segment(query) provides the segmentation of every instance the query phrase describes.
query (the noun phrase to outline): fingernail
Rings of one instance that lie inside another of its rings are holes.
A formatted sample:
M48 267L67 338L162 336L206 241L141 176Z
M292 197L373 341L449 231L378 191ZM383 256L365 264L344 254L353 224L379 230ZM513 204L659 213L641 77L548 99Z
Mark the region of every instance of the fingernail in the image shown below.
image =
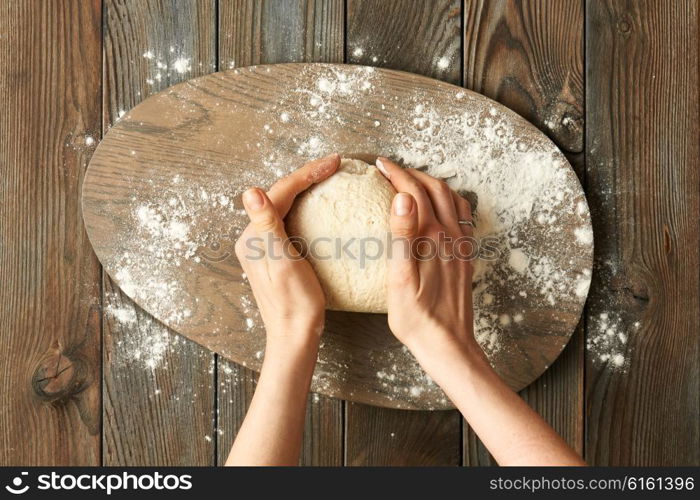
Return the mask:
M318 160L318 164L316 165L312 174L313 178L313 182L317 182L320 180L325 178L336 169L337 164L336 162L339 157L338 153L334 153Z
M388 179L390 179L390 175L385 166L380 158L377 158L377 159L375 163L377 167L384 176Z
M340 158L338 153L334 153L325 157L321 158L320 162L320 166L325 169L327 169L333 166L335 166L336 161Z
M405 216L411 213L413 201L412 196L406 193L399 193L395 196L393 205L394 209L394 214L398 216Z
M258 189L249 189L244 193L242 198L245 206L253 210L258 210L263 206L264 202L262 195Z

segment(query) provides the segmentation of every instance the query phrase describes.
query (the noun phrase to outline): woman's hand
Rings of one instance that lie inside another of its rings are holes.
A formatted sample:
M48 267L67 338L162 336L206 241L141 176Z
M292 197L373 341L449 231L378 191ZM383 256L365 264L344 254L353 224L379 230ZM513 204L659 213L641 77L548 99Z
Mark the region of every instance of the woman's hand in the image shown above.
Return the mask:
M273 185L267 193L257 188L248 189L243 195L243 203L251 221L236 243L235 248L236 254L249 281L267 332L268 344L279 341L284 344L295 343L306 345L310 342L318 342L323 329L325 309L325 298L318 280L309 263L299 255L298 251L288 240L283 220L297 195L312 185L332 175L341 163L338 153L309 163Z
M460 237L463 241L472 236L472 226L457 221L472 221L469 204L454 193L446 184L416 170L404 169L385 158L378 158L377 166L399 191L393 202L390 222L392 234L392 253L389 259L388 296L389 324L392 331L410 350L435 382L444 390L500 465L584 465L583 461L544 420L501 380L474 339L471 288L472 269L468 255L479 251L473 239L456 246ZM425 260L413 255L423 255L421 247L444 249L442 256L430 255Z
M309 163L278 182L266 193L256 187L244 192L243 201L251 222L236 243L236 254L249 280L267 332L267 344L262 368L253 399L228 457L227 465L295 465L299 461L307 397L317 357L317 352L324 321L325 299L317 278L308 262L300 257L295 248L288 243L283 221L296 196L309 187L333 174L340 164L340 156L334 155Z
M378 158L376 165L398 192L393 201L390 222L392 234L392 251L388 263L388 321L393 334L423 363L433 347L450 344L483 356L473 336L472 283L472 266L470 261L478 250L474 244L472 226L458 221L472 221L471 207L468 202L451 190L447 184L415 169L404 169L386 158Z

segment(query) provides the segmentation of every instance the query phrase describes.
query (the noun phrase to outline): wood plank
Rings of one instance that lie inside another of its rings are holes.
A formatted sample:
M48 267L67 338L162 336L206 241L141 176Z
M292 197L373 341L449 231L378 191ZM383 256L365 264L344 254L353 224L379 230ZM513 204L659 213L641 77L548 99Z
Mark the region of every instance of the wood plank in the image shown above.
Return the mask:
M100 111L101 11L99 2L21 2L0 2L0 95L3 101L0 105L0 254L0 363L3 373L0 382L0 465L100 465L100 268L85 234L79 206L80 184L94 146L91 140L100 136Z
M344 26L345 12L343 0L277 0L273 2L261 2L253 0L221 0L219 6L219 68L223 70L257 64L267 64L289 62L343 62L344 50Z
M456 84L462 82L461 67L461 36L460 32L462 8L459 0L439 0L428 2L420 0L401 0L388 2L383 0L347 0L347 61L351 63L378 66L407 71L432 77Z
M465 4L465 24L464 79L466 87L489 96L516 111L550 135L560 148L568 152L581 152L583 148L583 2L566 0L521 2L513 0L486 2L482 0L467 0Z
M700 156L698 66L698 2L688 0L675 2L642 1L636 2L595 1L586 3L586 122L587 186L593 210L598 270L594 274L587 319L587 341L599 340L605 323L615 332L625 334L628 341L602 342L586 351L586 456L590 464L601 465L698 465L700 461L700 318L699 275L700 229L697 218L700 212L698 160Z
M440 466L459 465L461 458L461 416L456 410L446 411L415 411L395 410L353 403L346 403L346 466Z
M428 2L408 0L389 2L378 0L347 0L347 62L386 67L418 73L455 83L461 83L461 3L455 0ZM346 405L345 424L346 441L345 460L346 465L456 465L460 464L461 420L457 411L435 412L413 412L381 408L352 403Z
M104 275L104 409L103 461L107 465L213 465L215 461L215 394L214 355L206 349L169 330L140 309ZM105 130L125 112L149 95L178 82L214 71L216 66L215 1L107 0L105 4L104 125Z
M242 66L288 62L342 62L344 54L344 28L345 10L343 0L284 0L273 2L258 2L254 0L221 0L219 6L219 65L222 70ZM342 465L343 447L343 401L312 394L307 405L306 420L301 460L301 465ZM256 374L252 371L218 357L218 427L217 436L218 463L223 464L242 422L254 391Z
M510 107L547 133L562 150L572 153L569 158L580 179L584 179L583 136L584 105L583 100L583 2L560 1L550 2L531 2L467 0L465 4L464 43L464 81L466 87L488 96ZM549 370L539 379L521 392L522 397L539 413L579 452L583 453L583 330L580 324L568 346ZM466 465L495 465L484 447L465 422L464 457Z

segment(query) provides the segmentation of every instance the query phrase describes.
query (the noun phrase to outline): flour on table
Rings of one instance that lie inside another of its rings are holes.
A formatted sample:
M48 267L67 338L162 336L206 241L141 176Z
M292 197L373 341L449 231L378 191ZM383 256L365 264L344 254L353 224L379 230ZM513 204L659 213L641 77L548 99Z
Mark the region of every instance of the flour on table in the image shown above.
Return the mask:
M142 54L142 61L146 66L146 76L145 83L153 87L156 91L174 83L170 80L182 81L182 76L192 72L194 62L192 58L185 49L175 46L171 46L166 49L159 49L153 48L145 50ZM197 68L205 68L212 71L217 67L212 63L206 63L198 62ZM235 61L231 60L228 64L228 68L231 69L235 67Z
M449 68L450 66L450 59L447 59L449 58L443 56L438 59L437 58L436 66L441 70L445 70Z
M582 245L591 245L593 242L593 235L591 227L582 227L574 230L574 232L577 242Z
M160 318L174 326L191 317L198 306L199 298L190 296L182 287L176 277L179 272L192 272L205 259L218 259L218 252L231 253L235 239L242 229L242 224L229 223L230 234L204 234L196 228L208 227L211 222L226 214L232 217L241 211L231 202L243 188L237 190L224 180L217 186L200 187L176 174L164 189L135 205L130 222L130 234L122 246L131 248L116 257L116 262L112 263L116 271L114 275L122 290ZM128 244L133 240L140 241L140 245L132 247ZM220 249L222 243L227 246Z
M173 62L172 67L176 72L181 74L187 72L191 70L190 59L183 57L179 57Z
M104 310L106 321L114 321L122 327L130 327L125 329L126 333L119 336L116 343L119 348L119 354L115 359L134 365L139 365L146 369L153 370L164 365L165 358L169 350L175 347L180 342L181 337L173 335L153 318L147 314L142 314L140 319L137 315L135 306L128 304L121 304L121 299L115 294L108 294L105 298L107 305ZM138 330L132 328L138 326Z
M627 367L628 343L629 335L635 333L641 327L640 322L636 322L628 328L621 317L616 312L608 311L593 316L589 322L588 335L586 341L586 348L595 367L603 365L613 371L625 371Z
M529 262L529 257L521 249L517 248L511 248L509 257L508 262L511 268L513 268L517 273L524 274L527 270Z

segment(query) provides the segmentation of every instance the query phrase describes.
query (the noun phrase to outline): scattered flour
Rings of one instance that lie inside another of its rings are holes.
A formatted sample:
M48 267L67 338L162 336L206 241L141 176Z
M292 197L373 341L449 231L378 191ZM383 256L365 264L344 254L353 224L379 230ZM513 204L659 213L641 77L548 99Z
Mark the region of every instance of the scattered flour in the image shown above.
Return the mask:
M527 270L529 262L529 258L521 249L517 248L511 248L508 262L510 267L520 274L524 274Z
M603 312L592 318L589 326L586 347L594 365L604 365L615 371L623 371L627 369L628 338L628 332L621 317L613 312ZM640 327L638 322L633 325L632 330L636 330Z
M584 299L587 295L590 287L591 281L591 273L589 269L584 269L582 274L577 277L574 290L577 297Z
M146 75L145 82L151 86L157 87L155 90L161 89L181 80L185 76L193 70L193 65L192 58L182 50L174 46L170 46L166 51L153 48L144 51L142 55L143 61L146 65ZM216 66L212 63L206 65L209 70L214 71ZM231 60L228 64L229 69L235 68L235 61ZM197 67L201 69L204 67L204 63L199 62Z
M592 230L590 226L585 227L577 228L574 231L578 244L590 246L593 242L593 234Z
M174 70L181 74L187 72L191 70L190 63L190 59L181 57L174 61L172 66Z
M587 260L572 262L566 259L571 253L571 234L561 230L565 220L582 228L588 217L587 203L580 196L574 176L563 155L546 140L524 141L505 110L495 105L484 105L466 91L459 92L454 99L474 104L466 113L463 107L438 107L419 90L396 101L382 94L383 90L371 68L358 68L345 71L330 68L315 77L314 83L293 88L292 94L306 96L308 106L280 109L285 113L294 112L296 126L308 130L308 135L297 143L292 140L291 149L299 156L313 158L335 151L333 129L339 127L353 128L358 118L339 111L339 103L351 103L360 111L368 98L383 102L380 114L365 113L366 124L391 132L392 140L374 142L371 138L357 145L358 151L379 152L402 161L404 165L419 168L436 177L443 178L458 192L475 195L476 238L488 238L495 255L474 261L475 336L488 356L494 357L509 344L506 340L514 328L527 328L523 310L552 307L561 303L582 301L586 296L590 282L590 271L584 267ZM423 387L420 398L431 400L439 408L444 397L440 390L428 391L425 383L410 382L421 379L422 370L418 366L408 379L385 368L378 370L377 378L389 391ZM295 162L279 152L279 142L265 138L258 148L267 152L263 162L275 176L289 171L287 164ZM394 364L405 369L409 362L399 350L393 356ZM434 61L441 70L449 68L450 58L446 56ZM387 354L377 358L377 366L391 362ZM367 55L364 49L353 53L354 58ZM591 242L576 240L583 247L590 247ZM285 136L283 129L277 132L277 141Z
M123 302L117 294L108 294L105 298L106 306L104 312L108 321L114 321L123 326L133 326L138 324L138 329L130 329L124 334L119 336L117 343L119 350L119 355L114 358L119 362L152 370L157 368L167 366L166 359L168 352L177 348L182 340L180 336L171 334L165 327L148 314L137 315L135 306Z
M450 60L446 57L441 57L436 61L436 66L441 70L445 70L449 68L450 64Z
M169 325L175 326L192 317L198 306L199 298L190 295L177 278L182 271L193 272L195 266L205 260L218 260L231 255L236 235L240 233L242 223L232 226L232 234L216 235L203 234L194 229L207 226L212 218L217 219L224 214L236 215L239 211L231 201L239 194L228 182L222 181L219 187L202 187L185 181L177 174L171 180L169 185L155 196L151 193L149 197L134 205L132 216L132 232L120 244L124 251L116 255L116 261L109 265L116 270L114 276L123 291ZM139 241L139 245L132 245L132 241ZM114 315L118 320L124 316Z

